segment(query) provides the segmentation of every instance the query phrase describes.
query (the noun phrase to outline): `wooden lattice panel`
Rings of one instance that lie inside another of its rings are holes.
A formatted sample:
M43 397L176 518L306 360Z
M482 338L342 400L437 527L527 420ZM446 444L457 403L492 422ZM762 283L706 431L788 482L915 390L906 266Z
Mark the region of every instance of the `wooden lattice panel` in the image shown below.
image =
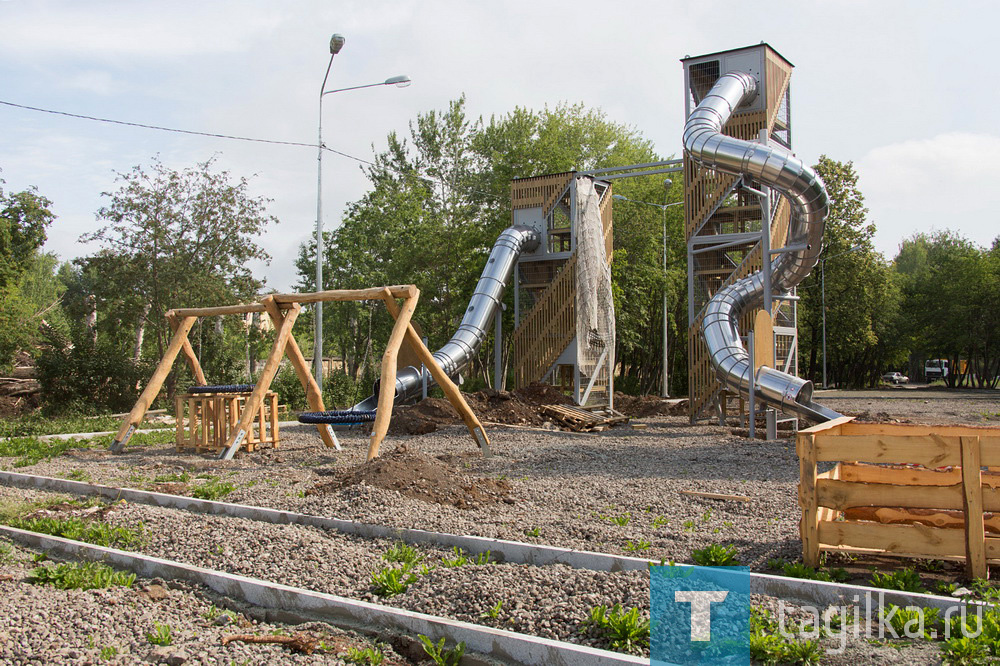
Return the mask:
M515 364L515 383L517 387L522 387L540 379L548 370L574 337L576 328L575 298L576 292L576 252L564 264L556 277L527 314L513 334L513 344Z
M554 174L513 180L511 184L511 193L512 209L537 208L544 208L549 199L560 194L573 176L572 172Z
M613 257L613 191L612 186L609 186L600 204L600 211L602 222L606 255L606 264L611 265Z

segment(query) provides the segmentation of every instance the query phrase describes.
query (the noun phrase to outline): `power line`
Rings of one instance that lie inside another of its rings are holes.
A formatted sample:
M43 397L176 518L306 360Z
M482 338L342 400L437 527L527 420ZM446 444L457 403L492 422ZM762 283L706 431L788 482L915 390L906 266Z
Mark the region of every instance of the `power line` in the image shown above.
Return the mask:
M258 138L182 129L106 118L42 108L0 100L0 105L49 114L117 125L175 133L249 142L300 147L316 148L316 144L308 143ZM379 167L374 161L359 157L322 145L321 149L368 166ZM443 179L436 178L417 172L416 177L433 182L446 183ZM381 166L400 175L415 175L412 173L386 166ZM474 193L500 200L497 196L491 193L472 190Z

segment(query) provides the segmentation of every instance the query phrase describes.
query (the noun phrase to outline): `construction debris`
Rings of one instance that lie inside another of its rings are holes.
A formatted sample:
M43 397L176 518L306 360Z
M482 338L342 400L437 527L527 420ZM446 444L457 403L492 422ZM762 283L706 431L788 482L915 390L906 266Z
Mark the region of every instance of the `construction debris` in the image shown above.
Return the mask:
M615 425L628 422L629 418L619 413L606 410L598 412L593 412L569 405L546 405L541 407L541 412L549 416L564 426L575 432L600 432Z

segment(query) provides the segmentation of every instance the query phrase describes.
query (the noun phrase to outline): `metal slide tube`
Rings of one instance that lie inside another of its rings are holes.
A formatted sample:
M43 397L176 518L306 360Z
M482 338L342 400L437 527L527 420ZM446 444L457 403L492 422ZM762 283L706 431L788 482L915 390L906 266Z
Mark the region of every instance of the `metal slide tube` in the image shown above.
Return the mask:
M722 76L690 115L684 127L683 143L691 158L705 167L765 184L779 191L792 205L786 245L798 248L795 252L780 253L771 263L770 279L775 293L787 292L807 276L818 260L829 203L825 187L816 173L786 149L738 139L721 134L723 128L738 106L751 102L758 95L756 78L742 72L730 72ZM702 330L718 379L728 388L748 395L752 364L740 340L738 321L743 312L763 304L764 277L769 257L765 257L764 269L738 281L716 293L706 306ZM813 383L765 366L756 374L756 394L767 404L817 422L826 421L841 415L812 401Z
M530 227L515 225L502 232L493 247L458 330L446 344L433 355L448 376L453 377L465 368L478 351L486 337L489 326L501 303L505 291L511 279L518 258L522 251L535 251L540 241L539 233ZM422 375L421 368L411 366L397 371L395 399L401 401L411 398L420 393L425 378L429 386L436 383L425 368L426 378ZM373 410L377 407L378 386L377 382L371 396L351 409L355 410Z

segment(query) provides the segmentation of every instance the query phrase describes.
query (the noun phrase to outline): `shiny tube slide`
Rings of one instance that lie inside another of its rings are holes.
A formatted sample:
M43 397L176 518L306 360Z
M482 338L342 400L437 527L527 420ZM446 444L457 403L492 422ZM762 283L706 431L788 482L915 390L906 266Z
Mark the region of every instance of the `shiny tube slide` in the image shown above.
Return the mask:
M815 172L783 147L764 145L727 136L722 133L725 124L740 105L752 102L758 93L756 78L742 72L730 72L722 76L690 115L684 127L683 144L690 157L702 166L764 184L778 191L789 200L792 212L785 246L794 249L777 255L771 264L772 293L785 293L806 277L818 261L829 203L824 184ZM740 339L738 320L743 313L763 304L764 272L759 271L717 292L706 306L701 328L718 378L729 389L748 395L752 363ZM765 366L756 373L755 395L766 404L815 422L824 422L841 415L812 401L813 383Z
M433 355L448 376L453 378L466 367L481 347L513 274L518 258L522 252L531 252L538 248L540 240L538 232L530 227L515 225L503 231L495 243L477 285L458 330L446 344ZM424 379L420 368L411 366L397 371L395 401L405 401L420 393ZM351 411L368 411L376 409L379 387L377 382L371 396L353 407ZM424 370L429 387L436 384L428 371Z

